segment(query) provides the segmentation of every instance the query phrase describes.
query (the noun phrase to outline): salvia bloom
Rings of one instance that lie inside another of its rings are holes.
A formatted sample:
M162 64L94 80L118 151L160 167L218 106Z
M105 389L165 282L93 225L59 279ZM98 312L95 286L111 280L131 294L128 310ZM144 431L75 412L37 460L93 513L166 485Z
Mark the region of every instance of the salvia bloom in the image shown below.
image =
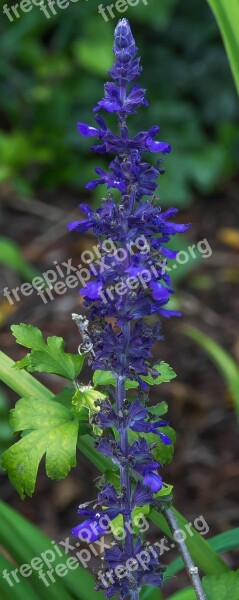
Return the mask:
M171 439L161 431L167 423L158 419L145 405L148 393L148 386L143 376L157 377L158 373L151 364L153 342L161 338L159 325L152 327L144 322L144 318L153 315L168 317L181 315L165 308L173 292L171 280L165 269L166 260L176 257L175 251L170 250L167 245L173 235L185 231L189 226L176 223L172 220L178 211L173 208L163 211L157 205L155 194L159 175L163 174L162 157L171 151L170 144L158 140L159 126L153 126L147 131L142 131L131 139L126 118L148 103L145 98L145 90L133 83L141 72L140 59L136 58L137 50L128 21L123 18L116 27L114 45L115 63L109 73L113 81L105 84L105 97L94 107L96 126L79 123L78 128L81 135L99 140L91 147L97 154L113 154L108 173L99 167L95 169L97 178L85 185L89 191L104 183L109 192L101 207L94 212L86 203L79 205L86 218L69 224L69 229L82 233L92 230L97 237L101 258L93 264L95 278L80 290L92 322L91 332L84 330L85 348L89 354L93 369L108 370L115 376L116 384L113 396L102 403L92 422L104 434L95 441L98 451L111 458L119 470L119 485L102 482L99 494L95 503L80 507L79 512L84 519L71 533L93 543L105 533L105 522L122 515L125 533L124 539L116 541L110 550L105 551L105 565L98 575L97 588L103 588L107 598L116 595L123 599L129 598L136 600L143 585L162 586L162 569L155 551L149 555L142 537L126 526L135 508L156 502L155 495L163 486L159 462L154 459L152 446L143 435L150 433L155 433L164 444L171 444ZM101 114L102 110L108 113L115 113L118 121L118 134L109 129ZM127 399L125 385L127 378L138 382L137 395ZM161 157L153 168L145 159L146 153L159 153ZM137 563L137 555L145 556L145 564L141 561ZM116 201L111 190L116 190L120 200Z

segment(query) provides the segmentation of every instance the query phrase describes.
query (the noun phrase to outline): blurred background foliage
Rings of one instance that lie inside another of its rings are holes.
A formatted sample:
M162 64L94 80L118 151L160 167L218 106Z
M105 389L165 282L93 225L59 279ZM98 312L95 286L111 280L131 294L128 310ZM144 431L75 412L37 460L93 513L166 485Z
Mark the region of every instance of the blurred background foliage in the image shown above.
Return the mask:
M82 0L48 19L35 7L11 23L4 14L1 18L0 59L1 84L0 105L0 151L1 155L0 184L14 189L20 197L30 196L40 189L54 194L63 186L78 191L92 174L95 159L77 133L76 124L79 119L89 121L90 110L101 96L106 70L112 63L112 36L116 20L111 19L106 23L98 13L98 1L92 0L87 3ZM167 180L161 179L161 203L185 206L189 204L194 190L210 193L235 173L239 155L239 130L236 92L233 85L230 70L217 25L208 5L204 0L196 0L192 3L179 0L150 0L147 7L141 2L134 8L130 7L124 15L130 18L140 51L144 68L141 82L148 90L150 110L141 110L139 115L132 120L132 133L158 122L162 127L162 138L170 141L174 151L167 165ZM104 164L101 157L97 164Z
M177 205L182 211L181 220L193 222L189 234L175 242L177 249L186 250L190 242L207 238L213 250L212 257L205 262L199 253L173 272L177 304L184 312L184 319L178 326L174 319L166 325L166 342L155 349L156 358L170 361L178 375L177 380L164 388L162 394L169 403L170 417L177 428L178 438L174 462L167 470L168 481L175 485L177 506L190 520L203 513L210 523L210 536L227 532L238 523L238 495L235 480L239 471L235 451L238 441L238 431L235 417L239 404L238 386L239 374L238 303L236 289L239 279L238 181L239 137L238 98L218 26L210 6L217 11L225 0L150 0L147 7L139 0L139 4L122 15L130 19L144 67L140 83L148 89L149 110L143 109L130 120L131 134L157 123L161 125L161 138L172 144L173 152L165 162L167 176L160 178L159 197L161 205ZM63 261L72 256L74 264L78 264L82 252L94 243L93 236L68 236L66 225L72 210L78 219L77 202L86 200L98 205L102 194L102 188L90 195L83 186L92 176L94 166L106 166L105 158L95 156L77 132L77 120L94 123L92 108L103 94L106 71L112 64L112 41L116 19L105 22L98 12L99 0L79 0L47 20L37 6L11 23L0 10L0 200L1 207L0 268L1 284L11 289L52 267L53 260ZM42 472L35 497L21 504L2 471L0 477L3 500L12 506L57 540L69 535L79 501L87 501L93 493L92 481L97 474L81 454L79 467L63 482L51 485ZM72 350L76 351L78 340L69 316L73 311L84 311L76 290L45 304L36 295L10 304L1 294L0 309L0 342L5 352L16 359L22 358L9 331L10 323L23 321L38 325L46 335L62 335ZM0 515L6 525L0 536L3 551L0 555L0 564L11 556L14 563L28 560L23 551L34 542L40 546L41 540L22 523L20 532L16 515L6 513L5 505L0 505ZM8 423L9 407L14 405L16 397L1 387L0 392L0 454L9 446L12 436ZM169 580L163 597L177 590L186 583L185 576L180 575ZM91 597L85 581L77 596L70 585L77 585L74 577L64 594L69 592L80 600ZM229 544L215 549L225 553L226 562L233 569L238 563L238 556L229 556L228 551L236 547ZM12 591L1 581L3 600L12 599ZM20 586L14 592L19 600L27 595ZM237 0L227 0L234 10ZM92 374L88 371L85 378L87 384ZM8 6L15 5L14 0L8 0Z

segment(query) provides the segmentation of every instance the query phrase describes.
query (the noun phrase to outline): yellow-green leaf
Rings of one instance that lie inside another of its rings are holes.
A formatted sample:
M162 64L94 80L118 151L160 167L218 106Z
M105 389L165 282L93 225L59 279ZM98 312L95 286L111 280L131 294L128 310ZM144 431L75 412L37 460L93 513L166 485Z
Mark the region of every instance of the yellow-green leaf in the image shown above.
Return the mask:
M52 479L61 479L66 477L71 468L76 466L76 449L79 427L79 421L70 409L54 401L47 400L39 402L38 399L31 398L18 400L15 408L11 412L10 422L15 432L25 431L24 437L8 449L2 456L2 466L8 473L10 480L23 499L26 492L30 497L34 490L38 470L41 459L46 455L46 473Z

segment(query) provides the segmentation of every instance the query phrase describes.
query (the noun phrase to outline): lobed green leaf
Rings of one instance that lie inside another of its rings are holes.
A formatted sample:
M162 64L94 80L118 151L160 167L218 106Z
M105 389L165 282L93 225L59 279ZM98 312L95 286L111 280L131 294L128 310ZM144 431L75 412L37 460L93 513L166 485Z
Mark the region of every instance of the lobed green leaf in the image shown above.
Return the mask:
M48 337L46 343L43 337L42 332L37 328L31 325L21 324L19 325L13 325L11 328L18 344L31 349L31 353L16 363L16 368L20 369L25 368L30 372L35 372L33 371L52 373L73 381L77 378L82 368L84 360L84 355L65 353L64 348L65 344L63 338L55 336Z
M212 576L207 576L203 578L203 585L205 592L207 596L207 600L238 600L239 596L239 570L233 572L223 573L220 577Z
M35 398L19 400L10 415L10 423L15 433L21 431L26 434L21 439L2 454L2 466L8 473L10 481L17 490L22 498L27 494L31 496L35 488L37 473L41 459L46 455L46 471L49 478L58 480L66 477L71 468L76 466L76 448L80 427L80 422L73 409L51 400L39 401Z

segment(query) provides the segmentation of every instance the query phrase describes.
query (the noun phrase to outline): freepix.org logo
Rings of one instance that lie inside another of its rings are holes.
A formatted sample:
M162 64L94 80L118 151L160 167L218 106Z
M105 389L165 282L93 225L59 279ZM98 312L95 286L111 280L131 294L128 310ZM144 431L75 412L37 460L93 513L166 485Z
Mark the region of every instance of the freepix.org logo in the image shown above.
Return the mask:
M114 257L115 263L122 264L126 257L128 252L133 256L138 249L143 256L149 254L150 250L149 244L144 236L140 236L132 243L128 243L125 248L117 248L113 241L109 239L105 240L103 249L106 255L102 255L102 247L97 246L93 246L91 250L85 250L81 255L81 263L76 266L72 264L72 257L59 264L57 261L53 261L53 268L47 269L44 273L34 278L31 282L26 282L17 287L10 290L6 287L3 290L3 295L11 305L19 301L24 297L30 296L35 292L41 299L44 304L55 299L56 296L62 296L70 290L82 286L84 289L91 278L105 272L110 268L106 261L107 254ZM112 285L102 288L99 292L101 299L105 304L113 300L115 296L122 296L129 290L137 291L140 285L146 288L155 276L157 280L158 275L154 265L149 262L147 267L139 272L138 275L125 277L120 281ZM204 259L210 258L212 254L212 250L207 239L205 238L195 244L191 244L184 250L179 251L176 256L175 260L168 264L166 260L157 261L156 266L160 267L162 274L169 274L184 265L190 260L195 260L200 256Z
M47 19L58 14L58 9L63 10L67 9L72 3L80 2L77 0L21 0L20 2L10 7L5 3L3 6L3 13L6 15L10 22L12 22L16 19L19 19L23 13L27 13L31 11L34 7L40 9Z
M90 568L90 564L93 558L101 559L106 549L113 548L117 540L121 541L125 535L125 528L132 532L135 525L142 534L148 530L149 524L143 513L134 516L133 520L127 521L123 527L114 528L114 541L108 537L112 532L110 519L104 519L101 524L104 529L104 535L97 541L90 543L91 533L89 529L82 530L78 535L79 542L72 544L69 536L60 542L51 541L51 546L47 548L38 556L33 556L29 563L25 563L10 571L4 569L0 575L6 582L11 589L25 579L37 574L43 585L47 588L53 585L58 577L63 578L71 571L75 570L81 566L86 569ZM164 537L152 544L148 542L143 549L136 554L134 561L130 560L114 569L104 571L100 568L97 574L98 580L102 582L106 589L118 578L127 576L139 568L147 569L147 565L153 557L161 557L179 545L184 543L187 537L193 537L196 530L201 536L205 536L209 531L209 526L202 514L190 522L181 529L177 529L170 540ZM80 548L82 542L84 546Z
M11 6L6 3L3 6L3 12L10 22L20 18L24 13L29 13L34 8L38 8L48 20L57 15L61 11L71 7L71 5L80 1L81 0L23 0ZM143 3L147 7L149 0L117 0L116 2L105 6L101 3L98 7L98 14L107 22L126 12L131 7L136 7L139 3Z

